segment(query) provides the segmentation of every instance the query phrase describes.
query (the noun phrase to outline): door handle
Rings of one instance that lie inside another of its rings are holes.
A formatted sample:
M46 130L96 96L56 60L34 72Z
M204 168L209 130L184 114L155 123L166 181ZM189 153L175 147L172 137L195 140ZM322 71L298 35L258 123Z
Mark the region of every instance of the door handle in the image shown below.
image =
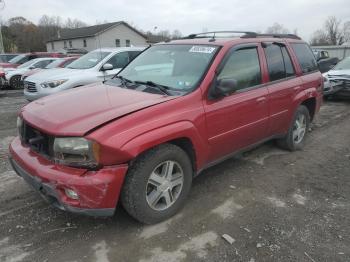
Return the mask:
M261 103L262 103L266 101L266 97L260 97L256 99L256 102Z

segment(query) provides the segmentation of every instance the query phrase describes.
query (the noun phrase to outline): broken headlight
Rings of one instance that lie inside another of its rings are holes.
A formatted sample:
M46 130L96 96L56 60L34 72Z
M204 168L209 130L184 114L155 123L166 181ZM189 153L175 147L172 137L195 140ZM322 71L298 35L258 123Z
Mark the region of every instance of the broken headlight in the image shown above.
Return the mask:
M98 166L100 146L97 142L93 141L80 137L65 137L63 138L55 138L54 143L53 149L54 153L54 158L55 162L61 164L69 166L78 167L90 168L94 168Z

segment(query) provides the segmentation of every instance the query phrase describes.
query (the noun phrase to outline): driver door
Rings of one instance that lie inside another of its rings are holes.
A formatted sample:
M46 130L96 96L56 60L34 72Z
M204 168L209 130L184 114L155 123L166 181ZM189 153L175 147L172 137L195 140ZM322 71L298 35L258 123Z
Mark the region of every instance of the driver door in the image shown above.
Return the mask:
M206 114L206 118L208 134L208 142L211 148L211 153L208 160L211 162L229 155L234 152L254 144L262 140L267 136L268 118L269 114L268 109L268 89L263 85L261 69L262 59L263 52L259 44L249 44L232 48L228 53L217 70L217 79L232 79L236 80L238 90L233 93L223 97L213 99L209 97L204 105Z

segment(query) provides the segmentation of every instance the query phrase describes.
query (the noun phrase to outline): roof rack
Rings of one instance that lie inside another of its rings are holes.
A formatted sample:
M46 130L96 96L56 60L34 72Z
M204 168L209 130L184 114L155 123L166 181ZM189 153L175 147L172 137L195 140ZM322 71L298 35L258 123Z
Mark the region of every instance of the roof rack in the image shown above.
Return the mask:
M285 38L296 39L300 40L302 39L298 36L294 34L256 34L256 36L254 37L259 38L269 37L276 38ZM251 36L242 36L242 38L249 38L253 36Z
M301 38L294 34L259 34L255 32L247 31L212 31L210 32L205 32L201 33L191 34L183 38L184 39L206 38L210 38L211 41L215 41L215 38L220 36L216 36L219 34L243 34L239 37L244 38L285 38L296 39L301 40ZM231 36L223 36L226 37L233 37ZM222 38L222 36L219 37Z

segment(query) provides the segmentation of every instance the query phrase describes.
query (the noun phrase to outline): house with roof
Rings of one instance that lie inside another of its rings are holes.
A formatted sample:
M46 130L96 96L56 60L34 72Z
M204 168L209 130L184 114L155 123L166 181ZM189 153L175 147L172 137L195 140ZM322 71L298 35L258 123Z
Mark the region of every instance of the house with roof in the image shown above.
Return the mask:
M122 20L118 22L108 23L73 29L63 29L58 32L56 37L52 38L46 43L47 51L50 52L61 52L68 49L80 49L88 51L94 50L100 47L117 47L140 46L144 46L148 45L146 36Z

